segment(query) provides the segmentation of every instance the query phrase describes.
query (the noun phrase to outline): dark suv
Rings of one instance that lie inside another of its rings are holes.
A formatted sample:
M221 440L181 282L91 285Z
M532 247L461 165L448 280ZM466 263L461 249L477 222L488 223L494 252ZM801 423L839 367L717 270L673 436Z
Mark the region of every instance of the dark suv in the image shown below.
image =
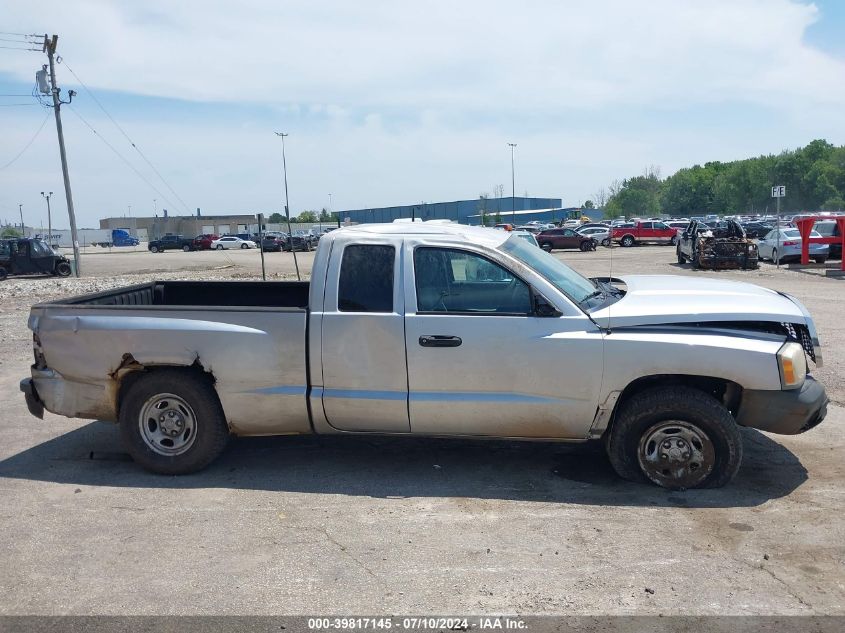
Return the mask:
M577 249L583 251L595 250L596 244L592 238L578 233L572 229L568 228L557 228L540 232L536 237L539 245L543 250L549 252L555 249Z
M182 250L186 252L194 250L194 241L181 235L165 235L159 239L150 241L148 247L149 250L154 253L162 252L166 250Z

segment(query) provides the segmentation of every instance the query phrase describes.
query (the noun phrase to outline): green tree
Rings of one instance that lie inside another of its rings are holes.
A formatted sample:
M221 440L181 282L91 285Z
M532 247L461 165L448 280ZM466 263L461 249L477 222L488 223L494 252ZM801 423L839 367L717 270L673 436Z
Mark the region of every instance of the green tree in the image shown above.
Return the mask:
M295 222L302 223L314 223L318 221L318 217L315 211L308 210L300 213Z
M13 238L22 237L22 233L17 229L10 226L6 226L0 233L0 238Z
M324 207L319 214L319 222L330 222L334 220L334 216Z
M583 208L588 209L594 209L595 205L593 201L588 199L584 202L583 207Z
M275 212L268 217L268 222L277 224L285 221L285 217L281 213Z

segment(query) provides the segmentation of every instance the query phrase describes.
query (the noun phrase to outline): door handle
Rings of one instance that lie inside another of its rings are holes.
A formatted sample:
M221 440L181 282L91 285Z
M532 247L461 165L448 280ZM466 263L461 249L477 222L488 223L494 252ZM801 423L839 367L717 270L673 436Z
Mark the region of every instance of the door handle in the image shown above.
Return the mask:
M462 340L459 336L439 335L424 335L419 337L419 345L425 347L457 347L462 344Z

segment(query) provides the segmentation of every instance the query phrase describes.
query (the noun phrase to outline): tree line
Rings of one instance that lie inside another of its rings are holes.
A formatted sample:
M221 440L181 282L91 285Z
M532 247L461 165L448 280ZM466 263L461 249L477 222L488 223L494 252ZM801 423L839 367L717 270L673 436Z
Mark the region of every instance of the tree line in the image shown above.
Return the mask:
M320 212L309 210L303 211L297 216L292 216L290 219L291 222L300 223L315 223L319 222L332 223L336 222L336 217L329 213L327 209L323 208ZM268 222L276 224L286 222L286 217L282 214L277 212L270 215L267 219Z
M776 202L771 196L772 186L786 185L786 197L781 200L781 212L792 213L804 211L829 211L845 209L845 146L836 146L818 138L802 148L784 151L777 155L768 155L728 162L715 161L682 169L665 179L661 178L659 168L649 167L644 174L612 183L609 188L600 190L589 203L604 208L606 217L628 216L652 217L662 214L673 216L774 213Z

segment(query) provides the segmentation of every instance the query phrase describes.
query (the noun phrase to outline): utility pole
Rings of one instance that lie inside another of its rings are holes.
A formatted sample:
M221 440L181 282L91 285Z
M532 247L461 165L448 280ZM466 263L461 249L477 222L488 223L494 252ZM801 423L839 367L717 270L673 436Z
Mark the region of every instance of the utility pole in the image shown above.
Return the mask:
M46 199L48 212L48 243L52 251L53 247L52 232L50 199L53 194L53 192L46 193L42 191L41 195Z
M81 270L78 235L68 168L60 110L60 106L65 103L70 104L76 92L72 90L68 92L69 100L65 102L61 101L59 96L60 90L56 85L55 64L54 60L58 36L54 34L50 39L45 33L42 51L48 55L49 69L50 91L52 95L60 153L65 191L70 225L75 267L75 276L80 278Z
M25 227L22 214L22 204L19 204L19 211L21 223L21 232L23 237L25 237Z
M276 135L281 138L282 144L283 165L285 193L285 211L289 237L290 241L291 249L293 256L298 280L301 280L293 238L289 212L289 203L288 188L286 168L285 143L284 138L290 135L287 133L279 132L275 132Z
M514 149L517 145L516 143L512 143L508 143L511 149L512 169L512 224L515 225L515 182L514 159Z

